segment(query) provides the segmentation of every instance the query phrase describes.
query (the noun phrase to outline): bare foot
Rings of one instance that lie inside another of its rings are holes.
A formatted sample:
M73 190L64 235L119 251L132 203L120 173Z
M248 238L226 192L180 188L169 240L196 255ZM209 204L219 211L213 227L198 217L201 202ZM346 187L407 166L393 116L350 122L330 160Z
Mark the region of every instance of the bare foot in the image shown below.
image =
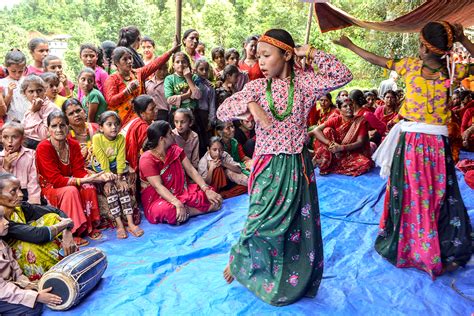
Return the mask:
M224 277L227 283L229 284L233 282L234 278L231 273L230 269L230 265L228 263L223 273L224 275Z

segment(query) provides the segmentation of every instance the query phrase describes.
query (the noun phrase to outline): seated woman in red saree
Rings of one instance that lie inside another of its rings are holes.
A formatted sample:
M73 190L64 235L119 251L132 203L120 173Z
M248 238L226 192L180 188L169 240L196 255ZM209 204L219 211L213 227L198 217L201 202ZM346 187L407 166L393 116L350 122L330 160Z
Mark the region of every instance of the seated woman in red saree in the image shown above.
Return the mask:
M370 148L368 136L368 124L363 116L354 116L351 99L345 99L340 108L341 116L337 116L330 119L312 131L310 135L315 136L317 140L315 143L313 162L319 166L321 175L332 173L355 176L368 172L373 165L370 155Z
M190 217L221 209L222 197L210 188L194 168L182 149L174 143L174 138L169 123L162 121L158 121L151 124L147 131L147 141L145 145L146 152L140 157L139 166L139 171L142 188L141 194L145 217L152 224L160 223L177 224L183 223ZM195 182L189 183L187 176Z
M461 128L461 132L463 144L464 149L470 151L474 151L474 108L470 108L465 111L462 119Z
M384 105L377 108L374 113L375 117L380 121L385 124L386 128L386 135L397 122L398 114L398 96L396 92L392 90L389 90L384 93Z
M85 164L86 167L90 167L90 163L92 150L92 137L98 132L99 128L98 124L89 122L86 121L86 114L79 100L72 98L70 98L63 103L62 109L68 120L69 124L69 133L68 138L75 140L80 143L79 144L81 148L81 153L84 158Z
M74 226L71 231L77 236L76 241L81 246L85 241L78 237L85 234L94 239L101 238L101 233L96 228L100 220L96 189L93 183L107 182L111 176L105 173L89 175L84 166L84 161L79 143L72 139L67 139L68 129L66 116L61 111L54 111L48 116L47 123L50 138L42 141L38 146L36 152L37 171L42 193L47 199L51 205L64 211L74 222Z
M335 115L339 115L339 111L332 101L332 97L330 93L326 93L326 94L318 99L320 107L318 109L315 103L308 116L308 127L316 125L320 125L325 122L331 117Z

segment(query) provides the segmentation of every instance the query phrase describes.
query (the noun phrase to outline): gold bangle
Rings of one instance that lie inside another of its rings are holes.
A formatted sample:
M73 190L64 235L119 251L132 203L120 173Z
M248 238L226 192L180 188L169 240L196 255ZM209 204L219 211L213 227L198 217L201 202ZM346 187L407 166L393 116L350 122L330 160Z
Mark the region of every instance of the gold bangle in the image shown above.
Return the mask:
M76 178L76 186L80 187L79 186L81 185L80 178Z

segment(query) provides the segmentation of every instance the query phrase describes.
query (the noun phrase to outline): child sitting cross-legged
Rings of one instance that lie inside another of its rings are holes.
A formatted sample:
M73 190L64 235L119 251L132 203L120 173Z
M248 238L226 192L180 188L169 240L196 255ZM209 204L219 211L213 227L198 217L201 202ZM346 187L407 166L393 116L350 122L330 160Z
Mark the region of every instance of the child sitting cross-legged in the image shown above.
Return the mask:
M126 174L127 164L126 166L125 137L119 133L121 121L117 113L113 111L106 111L99 116L99 123L100 133L95 134L92 139L92 150L93 154L92 161L92 168L97 172L111 172L116 175L115 179L104 184L103 189L108 202L109 210L117 225L117 238L124 239L128 237L121 219L121 212L125 215L128 223L128 227L127 231L136 237L142 236L144 232L140 227L134 224L132 203L130 195L130 187L128 183L128 174Z

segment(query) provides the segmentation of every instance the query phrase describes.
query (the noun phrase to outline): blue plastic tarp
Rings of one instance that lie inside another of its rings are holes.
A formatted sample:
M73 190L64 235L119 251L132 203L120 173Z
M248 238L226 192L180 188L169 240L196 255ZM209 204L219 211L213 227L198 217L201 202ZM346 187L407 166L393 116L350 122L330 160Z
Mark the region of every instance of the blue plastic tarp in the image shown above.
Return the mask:
M474 259L470 261L466 267L439 277L434 281L425 273L415 269L398 269L380 257L373 248L383 203L385 183L378 175L378 168L370 173L356 178L336 175L320 176L316 171L320 204L325 261L324 277L317 295L314 299L305 298L292 305L284 307L274 307L261 301L237 282L227 285L221 274L228 260L229 249L237 240L246 218L248 203L248 195L226 200L221 211L194 218L182 226L152 225L145 221L141 224L146 234L140 238L130 237L126 240L116 240L115 231L106 231L104 239L90 244L104 250L108 257L109 266L97 288L76 307L68 311L68 315L254 315L260 314L287 315L470 315L474 310ZM458 172L458 178L463 197L474 224L474 191L465 184L462 174ZM46 308L45 315L59 314Z

